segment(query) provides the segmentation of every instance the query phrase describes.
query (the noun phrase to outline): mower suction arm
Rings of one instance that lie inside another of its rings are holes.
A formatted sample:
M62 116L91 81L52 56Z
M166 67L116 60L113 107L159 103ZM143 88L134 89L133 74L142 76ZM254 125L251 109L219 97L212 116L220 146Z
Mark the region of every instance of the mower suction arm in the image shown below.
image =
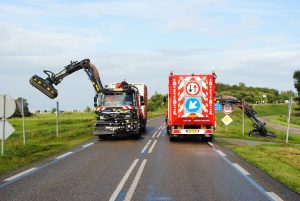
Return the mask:
M99 73L95 65L91 64L89 59L85 59L83 60L79 62L76 61L72 62L68 65L60 72L56 74L50 71L46 70L44 70L44 72L48 77L44 79L36 75L35 75L30 79L30 83L39 90L43 93L50 98L55 99L58 95L58 91L54 88L53 84L57 85L67 76L83 68L92 83L96 93L99 93L104 90L104 88L101 82L100 78Z

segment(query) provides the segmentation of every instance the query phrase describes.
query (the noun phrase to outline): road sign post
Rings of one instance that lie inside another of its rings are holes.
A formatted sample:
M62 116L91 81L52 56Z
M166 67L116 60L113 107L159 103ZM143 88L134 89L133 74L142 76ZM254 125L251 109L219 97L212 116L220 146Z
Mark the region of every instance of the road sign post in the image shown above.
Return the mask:
M2 132L3 130L2 137L2 143L1 152L1 156L4 157L4 150L5 142L4 144L5 138L5 128L6 114L5 116L6 112L6 97L4 94L3 99L3 128Z
M291 104L292 100L290 96L288 106L288 118L287 122L288 124L287 129L286 140L286 144L288 144L289 133L290 127L290 122L291 112L292 102Z
M245 110L244 105L244 100L242 100L242 134L244 137L245 133L245 120L244 115L245 117L245 113L244 108Z
M59 108L59 103L57 100L56 105L56 135L58 138L59 133L58 135L58 122Z
M23 143L25 146L26 142L25 129L24 114L24 101L22 97L22 106L21 111L22 115L22 119L23 133Z
M231 117L228 115L227 115L223 117L221 121L226 125L226 132L228 129L227 128L229 124L233 121Z
M13 115L15 111L16 107L16 104L13 98L9 96L5 95L1 95L0 98L0 130L1 148L1 153L2 157L4 156L5 146L5 140L16 130L8 123L6 118L7 118Z

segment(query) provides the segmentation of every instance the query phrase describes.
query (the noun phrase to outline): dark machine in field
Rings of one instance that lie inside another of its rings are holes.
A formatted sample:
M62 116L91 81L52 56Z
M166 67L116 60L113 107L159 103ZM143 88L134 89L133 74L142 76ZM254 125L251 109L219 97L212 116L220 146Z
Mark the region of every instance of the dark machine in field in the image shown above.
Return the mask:
M252 107L252 106L240 100L235 97L231 96L223 96L218 98L217 97L217 102L221 103L222 104L231 104L236 106L242 110L246 115L247 116L252 120L254 129L253 130L249 132L249 136L257 136L272 137L276 137L276 134L270 131L268 131L264 123L259 120L255 111Z
M135 83L131 84L124 81L120 83L112 84L112 88L103 87L98 70L95 65L91 64L89 59L85 59L79 62L75 61L64 67L63 70L56 74L45 69L44 72L48 77L44 79L36 75L32 76L30 80L30 84L52 99L56 98L58 96L58 92L53 85L58 85L64 78L77 71L83 69L88 76L93 86L96 93L94 100L95 111L97 115L97 119L93 133L99 137L99 139L103 139L109 136L128 134L132 135L137 138L141 137L141 133L146 131L147 115L147 88L145 84L141 83Z

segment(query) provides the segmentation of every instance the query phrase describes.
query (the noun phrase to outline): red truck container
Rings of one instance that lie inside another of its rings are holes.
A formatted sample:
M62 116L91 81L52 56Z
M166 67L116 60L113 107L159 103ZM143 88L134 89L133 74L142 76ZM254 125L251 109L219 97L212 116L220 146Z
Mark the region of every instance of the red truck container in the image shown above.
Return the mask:
M171 72L169 76L168 112L166 121L167 123L167 131L172 142L176 138L190 135L203 137L208 141L212 141L215 125L215 95L216 85L215 83L216 77L215 73L207 75L194 74L188 75L175 75Z

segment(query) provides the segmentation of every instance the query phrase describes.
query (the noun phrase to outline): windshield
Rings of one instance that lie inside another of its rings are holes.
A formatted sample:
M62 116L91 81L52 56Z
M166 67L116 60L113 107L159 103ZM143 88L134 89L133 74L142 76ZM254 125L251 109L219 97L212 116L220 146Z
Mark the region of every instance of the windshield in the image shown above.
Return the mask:
M103 95L102 99L101 103L102 102L101 106L106 107L121 107L127 105L133 105L133 95L131 94L107 94Z

